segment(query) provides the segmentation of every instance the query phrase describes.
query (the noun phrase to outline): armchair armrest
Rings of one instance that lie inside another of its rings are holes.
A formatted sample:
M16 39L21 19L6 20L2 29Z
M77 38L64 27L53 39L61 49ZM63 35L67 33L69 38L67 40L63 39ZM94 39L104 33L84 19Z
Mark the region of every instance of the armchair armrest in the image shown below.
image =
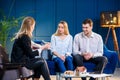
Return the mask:
M118 62L118 56L116 52L114 51L107 50L109 51L105 52L104 52L103 56L106 56L109 62L115 64Z
M103 56L106 56L108 60L109 61L113 60L112 59L117 62L118 60L118 55L116 51L113 51L109 50L104 44L104 52Z
M0 79L2 79L2 80L6 80L5 75L11 71L11 72L14 72L15 70L18 70L18 76L20 79L23 79L23 74L22 74L22 66L24 65L22 63L10 63L9 61L8 63L0 63L0 65L2 65L1 70L2 70L2 74L1 76ZM14 71L13 71L14 70ZM0 73L1 74L1 73ZM5 78L5 79L4 78Z
M17 69L23 66L23 64L21 63L0 63L1 66L2 64L4 70L5 69L10 70L13 69Z
M106 46L104 44L104 52L103 56L106 56L108 60L108 64L106 66L107 69L109 67L112 71L113 73L115 70L116 66L118 62L118 55L116 51L114 51L108 50Z
M35 40L34 42L41 45L44 45L44 42L42 41Z

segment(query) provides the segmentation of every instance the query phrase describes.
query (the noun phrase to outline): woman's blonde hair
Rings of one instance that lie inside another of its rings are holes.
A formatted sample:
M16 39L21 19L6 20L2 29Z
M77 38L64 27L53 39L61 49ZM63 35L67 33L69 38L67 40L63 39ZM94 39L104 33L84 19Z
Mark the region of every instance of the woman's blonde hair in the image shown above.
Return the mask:
M58 25L61 24L63 24L64 28L64 34L67 35L69 34L68 25L66 21L60 21ZM58 31L59 26L58 26L56 31L54 35L57 36L61 35Z
M28 35L31 39L32 35L32 29L35 27L33 25L35 24L35 20L31 17L25 17L21 25L21 27L17 34L16 33L15 39L20 37L25 34L26 35Z

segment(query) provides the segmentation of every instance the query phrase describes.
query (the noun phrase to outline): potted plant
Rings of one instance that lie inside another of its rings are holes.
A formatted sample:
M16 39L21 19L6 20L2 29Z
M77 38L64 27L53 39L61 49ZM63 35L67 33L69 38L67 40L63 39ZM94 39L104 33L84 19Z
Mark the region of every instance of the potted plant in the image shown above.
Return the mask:
M0 45L1 43L4 48L6 46L6 42L10 31L13 27L17 27L20 20L23 19L23 16L18 18L13 18L15 17L9 18L6 17L6 16L2 16L4 17L0 20Z

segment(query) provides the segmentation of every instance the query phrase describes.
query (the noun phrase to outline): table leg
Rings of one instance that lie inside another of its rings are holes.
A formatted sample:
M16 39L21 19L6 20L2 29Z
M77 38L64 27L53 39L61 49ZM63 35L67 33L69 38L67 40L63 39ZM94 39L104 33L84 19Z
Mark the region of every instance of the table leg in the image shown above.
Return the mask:
M100 78L103 80L105 80L105 77Z
M109 80L109 76L105 76L107 77L99 77L94 80Z
M112 29L112 33L114 45L114 49L117 51L119 51L118 43L115 30L113 26Z
M86 80L89 80L90 78L91 77L86 77Z
M105 44L107 44L108 38L110 33L111 27L109 27L107 35L105 40Z

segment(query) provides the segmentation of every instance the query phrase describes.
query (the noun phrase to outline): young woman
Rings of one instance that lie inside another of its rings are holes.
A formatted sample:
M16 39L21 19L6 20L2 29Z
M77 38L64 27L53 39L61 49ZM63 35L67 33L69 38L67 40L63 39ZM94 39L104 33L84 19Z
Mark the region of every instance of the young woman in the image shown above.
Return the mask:
M34 29L35 24L35 20L31 17L25 17L23 21L20 29L15 37L15 39L12 50L11 57L11 62L16 63L24 63L24 66L27 66L25 67L34 71L34 80L39 80L41 74L43 76L44 80L51 80L49 74L48 68L46 63L44 59L40 58L36 58L34 57L40 55L40 54L43 49L47 49L48 47L47 43L45 46L41 46L40 49L38 49L34 51L32 51L32 45L31 41L32 33Z
M58 23L58 27L55 34L52 35L51 40L51 49L53 53L53 61L56 63L59 70L59 71L63 73L67 70L73 70L72 55L71 57L72 49L72 44L73 38L69 33L68 26L67 22L63 21L60 21L59 25Z

